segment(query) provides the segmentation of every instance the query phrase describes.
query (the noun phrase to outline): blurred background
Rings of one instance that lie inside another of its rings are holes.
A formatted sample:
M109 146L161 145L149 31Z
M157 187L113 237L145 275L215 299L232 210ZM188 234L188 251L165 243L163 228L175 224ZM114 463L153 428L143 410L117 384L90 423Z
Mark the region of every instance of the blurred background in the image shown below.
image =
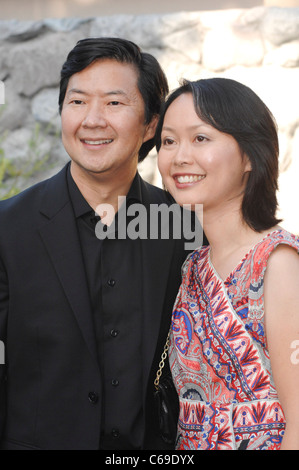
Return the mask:
M271 6L290 7L299 6L299 0L149 0L47 0L0 0L0 19L9 19L14 18L24 20L36 20L44 18L75 16L83 17L120 14L137 14L168 13L180 11L220 10L224 9L249 8L257 6Z
M29 186L57 172L69 159L61 143L60 132L60 121L57 102L58 98L60 70L67 54L80 38L96 36L111 36L126 37L157 57L165 71L172 89L178 86L180 78L194 79L217 76L222 76L238 80L252 88L270 108L278 123L280 144L279 217L284 218L283 227L299 235L299 90L299 0L35 0L0 0L0 198L10 197ZM162 184L156 165L156 154L154 149L139 168L143 178L159 186Z

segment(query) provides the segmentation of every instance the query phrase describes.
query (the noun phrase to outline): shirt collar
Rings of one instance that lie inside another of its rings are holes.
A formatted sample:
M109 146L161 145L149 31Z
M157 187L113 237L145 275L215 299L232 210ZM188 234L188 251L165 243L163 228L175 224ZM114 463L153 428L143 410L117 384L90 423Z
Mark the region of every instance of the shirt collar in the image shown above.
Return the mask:
M69 194L72 204L74 211L75 217L78 218L86 214L87 213L94 212L92 208L83 196L75 182L71 174L70 169L70 165L69 165L67 173L67 181Z
M94 215L94 211L92 208L83 196L75 182L71 174L69 165L67 173L67 181L69 194L73 207L76 219L88 213L92 212ZM127 206L136 202L142 203L142 197L140 180L140 176L137 171L134 179L127 195Z

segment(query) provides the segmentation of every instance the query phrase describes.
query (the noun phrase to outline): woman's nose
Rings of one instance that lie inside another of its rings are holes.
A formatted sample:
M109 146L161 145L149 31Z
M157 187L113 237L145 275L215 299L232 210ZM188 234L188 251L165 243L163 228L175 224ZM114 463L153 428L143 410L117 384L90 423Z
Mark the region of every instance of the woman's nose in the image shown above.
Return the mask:
M188 144L183 144L183 143L179 145L178 146L174 156L173 163L178 166L189 165L193 163L192 150Z

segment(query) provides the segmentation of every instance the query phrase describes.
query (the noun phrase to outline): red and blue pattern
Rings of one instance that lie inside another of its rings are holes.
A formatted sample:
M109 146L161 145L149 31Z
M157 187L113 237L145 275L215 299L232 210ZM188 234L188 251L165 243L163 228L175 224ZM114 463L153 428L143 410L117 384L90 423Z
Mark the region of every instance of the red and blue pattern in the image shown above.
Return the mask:
M240 448L255 449L279 449L285 429L285 419L273 381L269 356L266 344L263 301L263 281L268 259L273 250L280 244L286 244L299 251L299 238L281 229L272 232L260 242L248 253L225 281L220 278L210 262L209 247L204 247L192 253L187 259L183 267L183 278L174 308L172 321L171 344L169 352L170 364L173 376L180 399L177 448L181 450L231 450Z

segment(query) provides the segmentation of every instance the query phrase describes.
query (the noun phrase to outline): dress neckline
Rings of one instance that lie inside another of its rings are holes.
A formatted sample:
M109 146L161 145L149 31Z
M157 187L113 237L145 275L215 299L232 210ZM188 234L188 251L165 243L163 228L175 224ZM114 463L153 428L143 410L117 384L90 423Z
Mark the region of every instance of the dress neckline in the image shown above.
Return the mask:
M222 278L217 271L212 263L210 254L211 250L210 245L208 248L208 262L210 266L214 272L221 281L221 282L225 283L229 282L237 270L239 270L242 265L244 262L256 248L257 246L261 244L267 239L274 234L277 233L284 231L284 229L280 228L281 229L276 229L270 232L266 235L248 250L243 257L228 275L225 279Z

